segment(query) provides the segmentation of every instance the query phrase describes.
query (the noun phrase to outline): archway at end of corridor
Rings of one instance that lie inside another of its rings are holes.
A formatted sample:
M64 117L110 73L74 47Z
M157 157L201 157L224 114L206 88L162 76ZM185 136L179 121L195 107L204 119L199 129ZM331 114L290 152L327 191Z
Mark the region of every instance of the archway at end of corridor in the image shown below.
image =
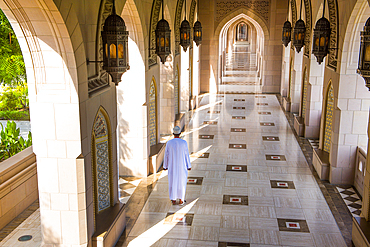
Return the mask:
M219 67L218 92L223 93L258 93L262 92L263 61L264 46L265 36L264 31L258 22L245 14L239 14L227 22L222 28L219 37Z

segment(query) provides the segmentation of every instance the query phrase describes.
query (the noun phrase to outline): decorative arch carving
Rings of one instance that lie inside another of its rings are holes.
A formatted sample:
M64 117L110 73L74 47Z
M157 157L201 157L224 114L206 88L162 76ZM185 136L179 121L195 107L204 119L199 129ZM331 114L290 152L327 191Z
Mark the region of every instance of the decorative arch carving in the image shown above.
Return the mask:
M304 55L308 58L311 50L311 47L310 42L311 42L312 24L312 15L311 0L304 0L305 14L306 19L305 22L306 26L305 39L305 46Z
M323 150L329 153L330 153L330 148L332 129L333 118L334 102L334 92L332 84L332 81L330 80L327 91L325 101L325 116L324 133L324 137Z
M292 19L292 26L293 28L297 20L297 10L296 1L294 0L290 0L291 7ZM292 45L291 44L291 49L294 50L294 46Z
M149 95L149 132L150 146L156 145L157 143L157 90L156 81L154 77L153 76L151 83L150 82Z
M332 48L338 48L338 35L339 37L338 28L338 7L337 0L328 0L329 18L331 30L330 40L330 44L329 47ZM338 53L338 49L329 49L328 60L328 67L330 67L336 71L337 67Z
M157 64L157 56L155 52L156 48L155 37L155 30L158 22L160 10L161 9L162 1L160 0L153 0L150 22L149 37L149 49L148 66L150 67Z
M184 0L178 0L177 3L176 9L174 26L175 42L175 56L180 54L180 45L179 47L180 39L180 28L181 16Z
M112 155L112 148L111 127L108 113L104 109L101 105L95 117L93 125L91 142L92 148L92 172L93 176L94 198L94 207L95 215L114 205L113 178Z

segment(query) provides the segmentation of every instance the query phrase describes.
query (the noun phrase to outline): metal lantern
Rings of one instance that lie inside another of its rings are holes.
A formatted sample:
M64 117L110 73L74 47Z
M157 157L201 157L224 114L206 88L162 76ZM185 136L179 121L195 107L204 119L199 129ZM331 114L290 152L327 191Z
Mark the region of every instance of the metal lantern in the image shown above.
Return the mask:
M291 33L292 27L290 21L286 21L283 26L282 37L282 41L284 46L287 47L291 40Z
M202 27L200 22L198 21L197 20L194 24L193 31L193 39L197 46L199 46L201 44L202 40Z
M160 58L162 63L165 63L167 56L170 55L171 51L171 39L170 41L171 35L171 31L168 22L162 17L162 18L157 24L156 31L155 29L156 43L156 53Z
M292 42L295 47L297 52L299 53L304 45L305 37L305 33L306 29L304 21L301 19L299 19L295 24L295 26L293 32L293 42Z
M186 53L187 49L190 45L190 34L191 28L189 23L186 19L182 21L180 29L180 44L183 48Z
M357 73L359 73L365 80L366 85L369 89L370 91L370 18L368 18L363 29L364 30L360 32L361 37L360 50L358 66Z
M101 34L102 36L104 50L103 55L103 69L107 71L112 77L112 80L117 86L120 81L122 74L126 72L129 68L128 47L128 37L129 33L126 29L125 22L121 17L116 14L114 2L113 3L112 14L106 18Z
M330 23L325 17L322 17L322 18L318 20L315 26L313 37L313 46L312 53L316 56L317 60L318 63L321 64L324 58L328 53L329 47L329 41L331 32Z

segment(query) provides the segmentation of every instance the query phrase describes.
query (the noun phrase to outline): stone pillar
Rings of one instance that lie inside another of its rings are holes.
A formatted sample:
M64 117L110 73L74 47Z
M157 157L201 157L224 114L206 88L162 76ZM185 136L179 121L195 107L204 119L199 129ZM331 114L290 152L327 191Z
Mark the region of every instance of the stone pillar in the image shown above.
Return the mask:
M292 76L292 85L290 94L291 104L291 110L289 110L293 113L298 113L299 111L300 104L301 98L302 76L302 67L303 55L303 51L299 52L301 53L295 53L294 60L293 64L294 68Z
M172 129L174 126L174 122L175 118L174 109L174 69L175 69L172 55L169 55L165 64L160 63L160 121L160 136L167 135L172 135Z

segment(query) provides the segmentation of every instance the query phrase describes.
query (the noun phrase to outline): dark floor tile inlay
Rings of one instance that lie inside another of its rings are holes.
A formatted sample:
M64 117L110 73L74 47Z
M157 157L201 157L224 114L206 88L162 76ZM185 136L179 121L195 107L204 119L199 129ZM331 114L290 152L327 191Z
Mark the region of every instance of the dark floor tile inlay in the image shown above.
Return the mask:
M257 103L257 105L261 105L266 106L269 104L267 103Z
M280 141L279 138L280 137L272 136L263 136L262 139L263 137L263 141Z
M292 219L281 219L277 218L278 222L279 230L281 231L300 232L310 232L307 224L306 220Z
M219 114L221 112L219 111L207 111L207 113Z
M213 125L217 125L217 121L204 121L203 124Z
M226 242L218 242L218 247L229 247L233 246L240 247L250 247L250 244L248 243L242 243Z
M188 177L187 180L187 184L190 185L202 185L203 177Z
M199 135L199 139L214 139L214 135Z
M264 155L266 156L266 160L275 161L286 161L286 159L284 155Z
M200 158L209 158L210 153L204 153L199 156L197 157ZM191 153L192 156L194 153Z
M266 96L255 96L255 98L266 98Z
M245 99L234 99L234 101L240 101L238 102L243 101L244 103Z
M247 119L243 116L232 116L232 119L239 119L237 120L243 119Z
M271 188L284 189L295 189L295 187L293 181L284 181L274 180L270 180Z
M234 149L246 149L246 144L229 144L229 148Z
M233 107L233 109L240 110L245 109L245 107Z
M275 124L270 122L260 122L260 126L275 126Z
M231 132L246 132L246 128L231 128Z
M247 172L247 166L245 165L227 165L226 170L227 171L243 172Z
M263 115L271 115L271 112L258 112L258 114Z
M164 223L165 224L169 224L187 226L191 226L193 221L194 215L194 214L175 213L167 213Z
M223 204L238 205L248 205L248 196L232 195L223 195Z

